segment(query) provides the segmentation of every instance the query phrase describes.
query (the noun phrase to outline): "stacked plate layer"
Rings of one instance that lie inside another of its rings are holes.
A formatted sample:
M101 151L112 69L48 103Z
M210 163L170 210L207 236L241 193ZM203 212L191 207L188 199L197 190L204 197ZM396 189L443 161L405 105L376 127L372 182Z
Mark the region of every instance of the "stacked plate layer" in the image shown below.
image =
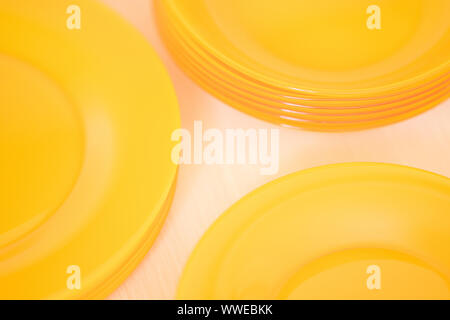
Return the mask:
M435 106L449 97L450 2L446 0L379 0L375 6L364 0L312 0L263 0L257 1L225 0L156 0L155 5L159 25L164 41L177 62L187 74L206 90L235 108L264 120L284 125L313 130L328 131L357 130L384 125L409 118Z
M78 0L75 6L71 0L1 0L0 6L0 299L97 299L107 297L133 270L148 251L163 225L173 197L177 168L170 157L174 144L166 138L180 126L180 115L174 90L168 74L154 51L140 34L110 9L93 0Z

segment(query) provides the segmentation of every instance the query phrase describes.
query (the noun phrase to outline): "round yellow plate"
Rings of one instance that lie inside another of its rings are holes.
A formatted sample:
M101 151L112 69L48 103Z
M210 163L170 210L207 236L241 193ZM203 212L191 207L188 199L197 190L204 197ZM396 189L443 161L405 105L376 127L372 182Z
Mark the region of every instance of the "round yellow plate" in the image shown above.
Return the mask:
M206 90L217 97L221 97L226 94L233 103L229 103L239 109L243 105L249 105L254 109L291 118L297 118L301 120L316 121L324 122L329 121L361 121L377 119L384 119L418 108L424 111L424 104L429 109L448 97L450 91L449 80L445 80L432 85L420 92L413 92L407 97L393 99L388 103L377 104L376 106L365 106L363 101L359 101L358 107L343 107L313 108L308 106L271 100L260 96L256 93L252 93L245 90L238 84L236 85L232 82L226 83L222 77L214 77L214 73L209 72L202 62L194 60L195 58L190 57L188 52L179 48L174 42L166 41L166 45L171 52L173 57L188 75Z
M172 84L162 64L144 38L112 11L94 1L38 0L2 0L0 6L0 200L0 299L103 298L121 283L149 249L163 222L171 201L177 169L170 156L172 148L171 132L180 126L179 112ZM74 28L79 17L80 28Z
M384 94L412 87L441 75L449 70L450 23L448 19L450 4L445 0L381 0L376 3L380 13L381 25L380 30L371 30L367 25L373 3L366 0L345 0L341 1L327 0L309 1L287 0L278 1L268 0L259 1L221 0L216 1L196 0L166 0L164 5L173 17L183 25L202 47L235 71L270 86L300 93L339 97L351 95L364 97Z
M188 261L179 285L177 298L186 299L450 299L450 179L423 171L402 166L370 163L351 163L326 166L299 172L270 183L251 193L230 208L210 229L199 243Z
M163 2L155 1L155 8L158 25L165 42L168 47L176 47L179 49L171 49L172 55L181 54L188 56L197 61L198 65L204 67L209 70L210 76L218 78L222 82L224 87L231 85L238 87L240 91L245 92L254 96L260 96L267 100L279 100L283 102L287 105L297 105L297 104L328 109L340 108L344 107L359 108L363 104L374 106L405 98L418 93L416 92L426 92L427 88L434 87L438 83L448 80L450 76L450 72L445 72L441 75L417 84L419 86L408 88L406 91L398 90L383 96L353 97L342 98L323 97L312 95L300 94L276 89L264 83L251 78L235 70L230 69L224 62L205 50L200 44L196 44L191 34L181 26L176 26L180 23L168 16L169 12Z
M318 99L314 97L299 97L280 92L275 92L271 88L261 86L256 83L252 83L236 74L232 73L228 68L212 57L209 57L198 52L201 48L193 48L196 46L188 43L189 34L176 29L175 22L164 17L166 13L162 7L160 2L156 1L158 25L167 47L182 68L185 69L180 60L187 60L187 64L202 70L202 72L216 82L221 90L235 91L237 95L247 96L268 104L277 104L277 107L294 111L299 108L315 113L333 114L337 112L354 113L358 110L365 110L363 111L384 109L393 103L406 103L412 97L417 97L428 94L430 90L432 90L441 85L448 85L450 74L445 74L416 88L408 90L405 92L396 92L390 96L367 99L356 98L352 99Z
M179 54L177 50L172 50L173 56L186 73L207 91L229 105L243 112L269 122L292 128L300 128L308 130L333 132L361 130L384 126L408 119L418 115L428 110L449 98L450 93L448 84L443 84L422 96L416 97L412 100L406 100L400 103L400 107L392 107L380 112L368 112L357 115L350 115L344 114L327 116L304 113L293 112L284 108L275 108L268 105L268 101L261 103L227 90L222 86L215 83L215 81L197 70L194 64L184 63L186 57Z

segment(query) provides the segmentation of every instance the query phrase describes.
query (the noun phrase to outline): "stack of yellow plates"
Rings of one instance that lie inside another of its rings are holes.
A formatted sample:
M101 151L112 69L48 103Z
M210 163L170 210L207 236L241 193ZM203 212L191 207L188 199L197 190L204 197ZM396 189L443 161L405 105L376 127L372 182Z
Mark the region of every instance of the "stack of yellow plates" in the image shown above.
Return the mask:
M94 0L1 0L0 5L0 289L0 299L103 298L120 284L147 252L159 231L167 213L172 198L177 167L171 160L171 132L180 126L176 97L169 78L162 64L144 38L118 16Z
M201 86L222 100L242 111L275 123L314 130L353 130L383 125L411 117L432 107L449 97L450 93L450 19L450 2L446 0L379 0L376 5L366 0L278 0L243 1L239 0L155 0L158 23L166 44L180 66Z
M183 299L450 299L450 252L448 248L450 241L450 179L412 168L385 164L359 163L326 166L296 173L268 184L245 197L232 207L207 232L194 251L186 267L179 286L178 298Z

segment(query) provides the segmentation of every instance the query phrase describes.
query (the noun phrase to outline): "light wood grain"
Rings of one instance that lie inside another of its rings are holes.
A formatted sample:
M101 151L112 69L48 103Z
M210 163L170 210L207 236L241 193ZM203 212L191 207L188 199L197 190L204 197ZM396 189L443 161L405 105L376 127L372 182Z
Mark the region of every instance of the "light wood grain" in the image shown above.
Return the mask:
M450 177L450 100L435 108L410 120L382 128L358 132L333 134L309 132L292 129L281 129L280 162L280 172L275 176L261 176L257 166L181 166L175 199L165 226L153 247L144 260L124 284L111 295L110 299L173 299L179 277L192 249L211 223L231 205L252 190L278 177L303 169L331 163L365 161L396 163L424 169ZM139 29L158 52L170 72L180 103L183 128L192 129L194 120L202 120L206 128L275 128L277 127L250 117L235 110L207 94L186 77L173 62L162 44L155 26L152 6L149 0L103 0Z

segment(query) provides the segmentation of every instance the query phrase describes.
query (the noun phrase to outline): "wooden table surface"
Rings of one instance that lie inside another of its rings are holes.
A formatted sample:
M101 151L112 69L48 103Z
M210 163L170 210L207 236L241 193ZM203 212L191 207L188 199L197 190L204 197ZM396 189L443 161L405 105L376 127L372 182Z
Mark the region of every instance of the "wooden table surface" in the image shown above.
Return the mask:
M126 281L111 295L110 299L173 299L178 281L184 265L197 242L210 225L231 205L252 190L278 177L303 169L333 163L362 161L396 163L424 169L450 177L450 100L426 113L409 120L382 128L350 133L320 133L280 128L280 170L276 176L260 176L259 166L235 165L211 166L203 165L181 166L174 202L165 225L153 247L140 265ZM205 128L265 128L269 129L277 127L245 115L222 103L202 90L184 75L180 69L174 64L161 42L154 22L153 7L149 0L101 0L117 11L142 32L158 53L167 67L173 80L180 104L183 128L192 129L194 120L202 120Z

